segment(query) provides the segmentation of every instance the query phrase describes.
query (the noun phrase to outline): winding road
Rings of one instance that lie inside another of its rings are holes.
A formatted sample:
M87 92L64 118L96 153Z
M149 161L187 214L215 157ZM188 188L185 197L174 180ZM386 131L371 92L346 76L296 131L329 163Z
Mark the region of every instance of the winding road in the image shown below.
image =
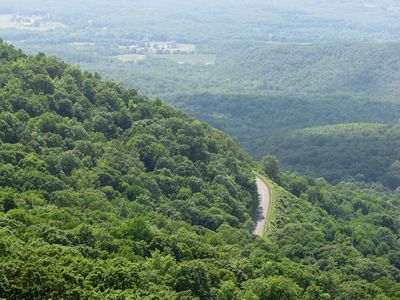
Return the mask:
M271 201L270 196L269 188L268 187L260 177L257 177L256 180L257 187L260 199L259 205L255 221L256 225L255 229L253 233L261 237L264 235L265 228L268 218L268 214L270 210Z

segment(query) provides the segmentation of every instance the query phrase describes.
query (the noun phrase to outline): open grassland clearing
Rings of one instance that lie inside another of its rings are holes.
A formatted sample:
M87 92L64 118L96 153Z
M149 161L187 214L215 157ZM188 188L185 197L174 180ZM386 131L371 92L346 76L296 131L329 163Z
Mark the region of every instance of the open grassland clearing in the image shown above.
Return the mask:
M134 63L145 60L146 56L145 55L133 54L126 54L122 55L114 56L114 58L122 62L136 62Z
M193 54L195 55L157 55L158 58L161 58L170 60L175 62L179 64L198 64L211 65L215 64L216 60L216 55L212 54L202 55Z

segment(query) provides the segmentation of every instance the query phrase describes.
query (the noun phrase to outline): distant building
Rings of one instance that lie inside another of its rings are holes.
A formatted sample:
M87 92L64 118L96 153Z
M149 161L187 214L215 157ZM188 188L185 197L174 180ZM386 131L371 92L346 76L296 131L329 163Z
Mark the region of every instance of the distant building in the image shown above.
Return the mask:
M16 15L12 17L12 22L18 23L23 25L24 26L30 27L31 26L40 27L42 19L42 17L38 16L30 16L32 17L26 16Z

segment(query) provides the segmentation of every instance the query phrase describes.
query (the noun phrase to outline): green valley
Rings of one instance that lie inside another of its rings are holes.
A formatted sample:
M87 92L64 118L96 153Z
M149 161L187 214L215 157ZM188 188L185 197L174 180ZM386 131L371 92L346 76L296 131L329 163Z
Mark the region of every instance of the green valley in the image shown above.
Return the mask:
M0 6L0 55L0 299L229 300L400 300L400 6L397 0L348 1L344 0L192 0L95 0L1 0Z
M279 96L265 96L201 94L179 97L175 104L191 114L236 137L244 149L260 160L267 152L276 155L287 169L318 177L324 177L332 182L338 182L347 177L352 176L364 181L378 181L395 189L400 185L389 179L385 179L385 174L399 158L397 153L399 137L397 124L400 119L400 105L396 103L367 102L361 98L341 96L305 96L301 97Z
M159 101L152 101L133 90L125 89L119 84L101 79L100 75L85 72L56 58L43 55L28 56L3 43L0 47L0 135L0 238L0 298L12 299L279 299L397 299L400 293L399 238L400 231L398 195L345 183L333 187L326 182L270 168L270 164L257 166L238 146L232 138ZM257 169L270 175L281 186L273 185L274 206L267 236L264 240L252 235L254 214L257 201L253 172Z
M351 123L330 126L309 128L292 132L283 138L280 142L276 141L274 150L291 169L314 176L323 177L335 183L352 176L357 180L379 182L393 189L400 187L400 157L398 151L400 144L400 125L389 125L373 123Z

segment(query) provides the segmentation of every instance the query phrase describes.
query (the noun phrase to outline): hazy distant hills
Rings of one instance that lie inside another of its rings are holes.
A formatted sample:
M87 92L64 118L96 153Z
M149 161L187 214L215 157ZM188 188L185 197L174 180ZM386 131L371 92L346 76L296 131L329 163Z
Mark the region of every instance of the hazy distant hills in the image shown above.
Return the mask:
M400 83L400 48L398 43L367 44L310 44L306 45L294 44L264 44L258 43L254 46L247 42L234 42L213 47L217 52L215 65L200 65L178 64L174 62L154 57L149 58L139 64L128 63L112 63L107 60L83 63L85 67L107 73L110 78L121 80L130 86L152 95L156 95L173 101L177 96L204 93L270 95L307 95L311 94L330 95L334 94L352 96L358 96L366 100L399 102L400 91L398 87Z
M391 188L396 189L400 184L400 157L399 153L400 143L400 125L394 126L374 123L352 124L343 124L297 130L279 139L275 139L273 152L277 154L287 167L298 172L318 177L323 177L333 182L337 182L350 177L359 180L380 182Z
M122 0L111 2L103 0L97 1L92 0L83 2L79 1L21 0L19 1L3 0L0 6L0 11L30 13L43 11L48 12L57 20L66 24L74 30L72 35L85 31L89 25L101 30L100 34L107 33L106 36L121 35L130 38L134 36L138 37L155 36L176 39L184 39L194 41L206 41L212 39L249 39L266 40L271 33L280 41L294 41L298 42L311 41L375 41L399 39L398 27L399 23L400 7L397 1L321 1L309 0L303 1L279 0L267 1L256 0L248 1L226 0L210 1L156 0L150 1L138 0L134 1Z

